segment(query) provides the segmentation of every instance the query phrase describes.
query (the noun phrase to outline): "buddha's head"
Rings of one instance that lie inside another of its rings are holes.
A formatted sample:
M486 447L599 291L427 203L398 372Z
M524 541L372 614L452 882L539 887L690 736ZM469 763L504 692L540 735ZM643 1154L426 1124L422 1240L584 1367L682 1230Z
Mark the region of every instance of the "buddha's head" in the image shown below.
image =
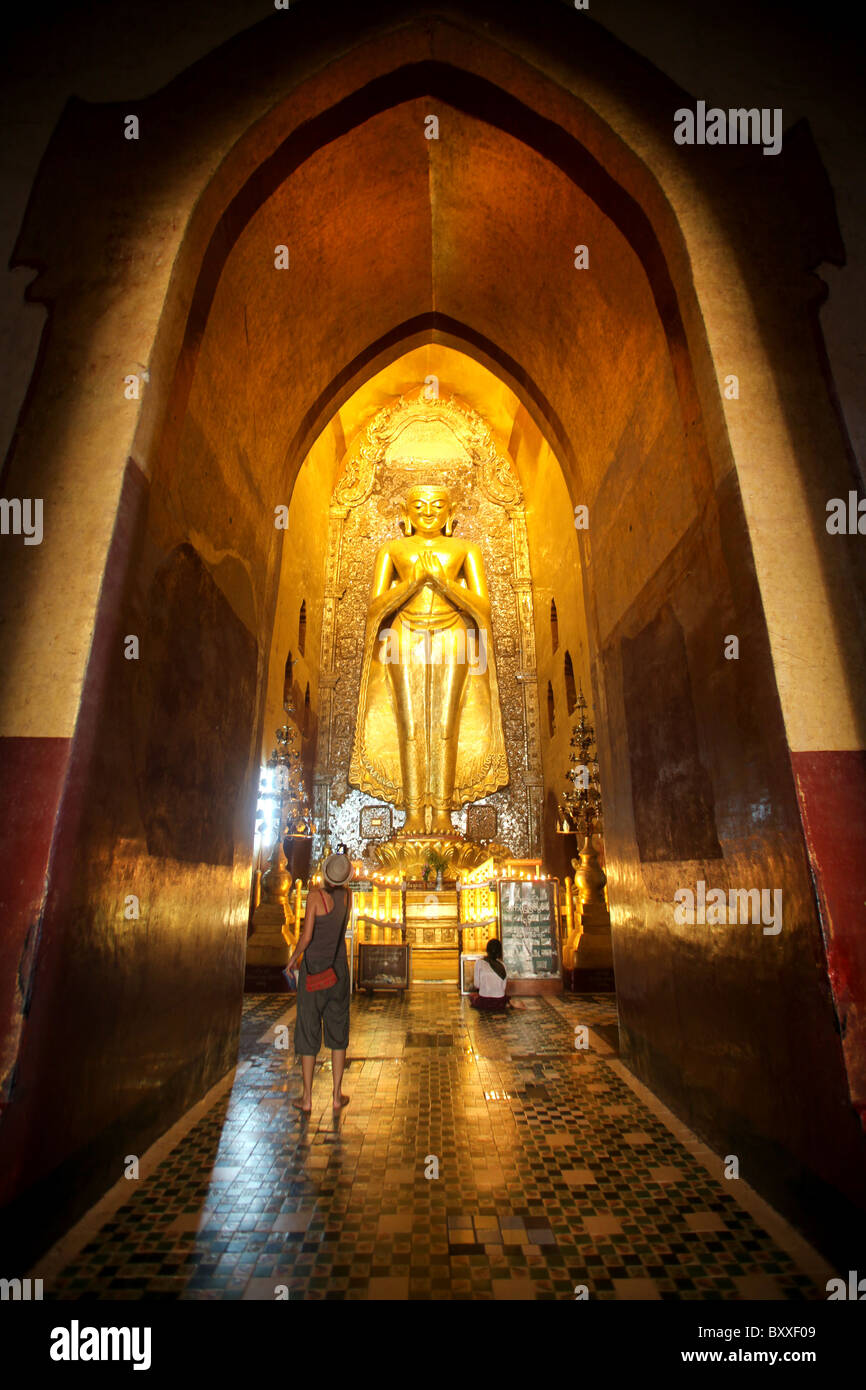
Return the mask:
M451 535L454 519L454 511L450 492L447 488L435 485L418 485L408 490L403 505L403 521L407 536L415 531L424 536L435 536L443 532L447 535Z

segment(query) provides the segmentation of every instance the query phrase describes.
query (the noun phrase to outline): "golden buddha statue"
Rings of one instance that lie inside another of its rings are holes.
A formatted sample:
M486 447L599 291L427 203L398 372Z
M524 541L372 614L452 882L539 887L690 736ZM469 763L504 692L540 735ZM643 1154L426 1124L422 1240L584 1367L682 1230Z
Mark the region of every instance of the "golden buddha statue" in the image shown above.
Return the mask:
M384 544L377 555L367 621L358 718L350 774L350 783L407 810L401 836L455 835L449 811L506 785L508 777L490 625L490 603L479 546L453 536L454 510L448 488L430 485L410 488L403 505L404 535ZM426 808L431 807L431 827L426 828Z

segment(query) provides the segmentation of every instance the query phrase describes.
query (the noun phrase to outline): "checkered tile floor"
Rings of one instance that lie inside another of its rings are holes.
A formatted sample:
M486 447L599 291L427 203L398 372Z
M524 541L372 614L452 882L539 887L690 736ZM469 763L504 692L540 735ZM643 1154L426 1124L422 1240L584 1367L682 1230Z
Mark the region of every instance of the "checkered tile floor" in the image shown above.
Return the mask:
M345 1091L352 1103L335 1118L330 1103L330 1053L317 1069L312 1117L304 1118L290 1104L300 1093L299 1069L274 1030L292 1002L285 996L246 997L238 1070L232 1090L223 1095L45 1288L46 1299L574 1299L578 1285L593 1299L808 1299L826 1296L736 1201L735 1185L716 1180L618 1076L609 1053L574 1050L574 1024L588 1024L610 1040L617 1017L612 995L523 1000L525 1009L503 1016L478 1015L452 990L421 986L404 997L360 996L354 1003Z

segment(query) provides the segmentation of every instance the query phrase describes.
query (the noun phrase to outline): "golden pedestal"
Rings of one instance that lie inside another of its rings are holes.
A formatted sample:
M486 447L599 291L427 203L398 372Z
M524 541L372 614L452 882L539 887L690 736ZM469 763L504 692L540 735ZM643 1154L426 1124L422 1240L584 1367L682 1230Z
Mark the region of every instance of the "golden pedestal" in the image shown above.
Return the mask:
M287 965L289 957L289 945L285 935L285 929L287 920L285 905L279 902L273 903L261 903L256 909L253 916L253 930L247 941L246 960L247 967L271 967L281 970Z
M495 844L483 847L456 834L452 836L433 836L403 837L399 835L372 848L372 857L388 873L398 872L404 879L416 879L421 877L426 866L428 853L432 850L446 860L445 875L451 879L478 866L491 856L498 860L508 858L511 853L505 845Z
M575 926L580 934L576 938L573 949L572 968L584 971L613 971L612 940L610 919L605 907L592 904L580 904L575 917Z
M281 972L289 961L289 948L285 930L289 917L287 902L293 878L287 868L281 840L277 839L273 847L269 859L269 867L261 876L261 899L252 916L252 932L248 937L246 953L247 972L266 972L271 975Z
M591 834L584 837L579 857L571 860L575 875L576 896L574 914L575 940L572 955L572 969L582 972L613 972L612 939L610 918L604 896L606 876L600 865Z

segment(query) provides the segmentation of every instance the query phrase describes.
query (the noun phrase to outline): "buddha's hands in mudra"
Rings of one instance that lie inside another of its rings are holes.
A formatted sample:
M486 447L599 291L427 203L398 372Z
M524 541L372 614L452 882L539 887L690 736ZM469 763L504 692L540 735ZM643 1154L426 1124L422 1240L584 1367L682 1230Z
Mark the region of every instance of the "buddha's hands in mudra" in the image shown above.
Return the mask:
M490 605L480 551L476 544L453 539L450 534L449 518L453 520L450 494L446 488L422 485L408 491L405 502L405 536L382 545L377 556L368 610L367 639L374 635L383 621L389 621L424 588L432 590L480 630L486 629L490 616Z
M415 561L409 578L399 581L371 599L368 610L368 627L376 627L384 616L390 616L415 594L429 584L444 594L447 589L447 580L439 557L432 552L426 551Z
M425 550L416 561L413 567L413 580L418 582L418 587L423 587L428 584L446 596L450 587L441 561L437 553L431 550Z
M452 604L476 625L484 626L489 616L489 605L484 598L448 576L436 551L431 550L422 552L415 562L412 573L412 584L420 588L429 587L439 593L441 597Z

